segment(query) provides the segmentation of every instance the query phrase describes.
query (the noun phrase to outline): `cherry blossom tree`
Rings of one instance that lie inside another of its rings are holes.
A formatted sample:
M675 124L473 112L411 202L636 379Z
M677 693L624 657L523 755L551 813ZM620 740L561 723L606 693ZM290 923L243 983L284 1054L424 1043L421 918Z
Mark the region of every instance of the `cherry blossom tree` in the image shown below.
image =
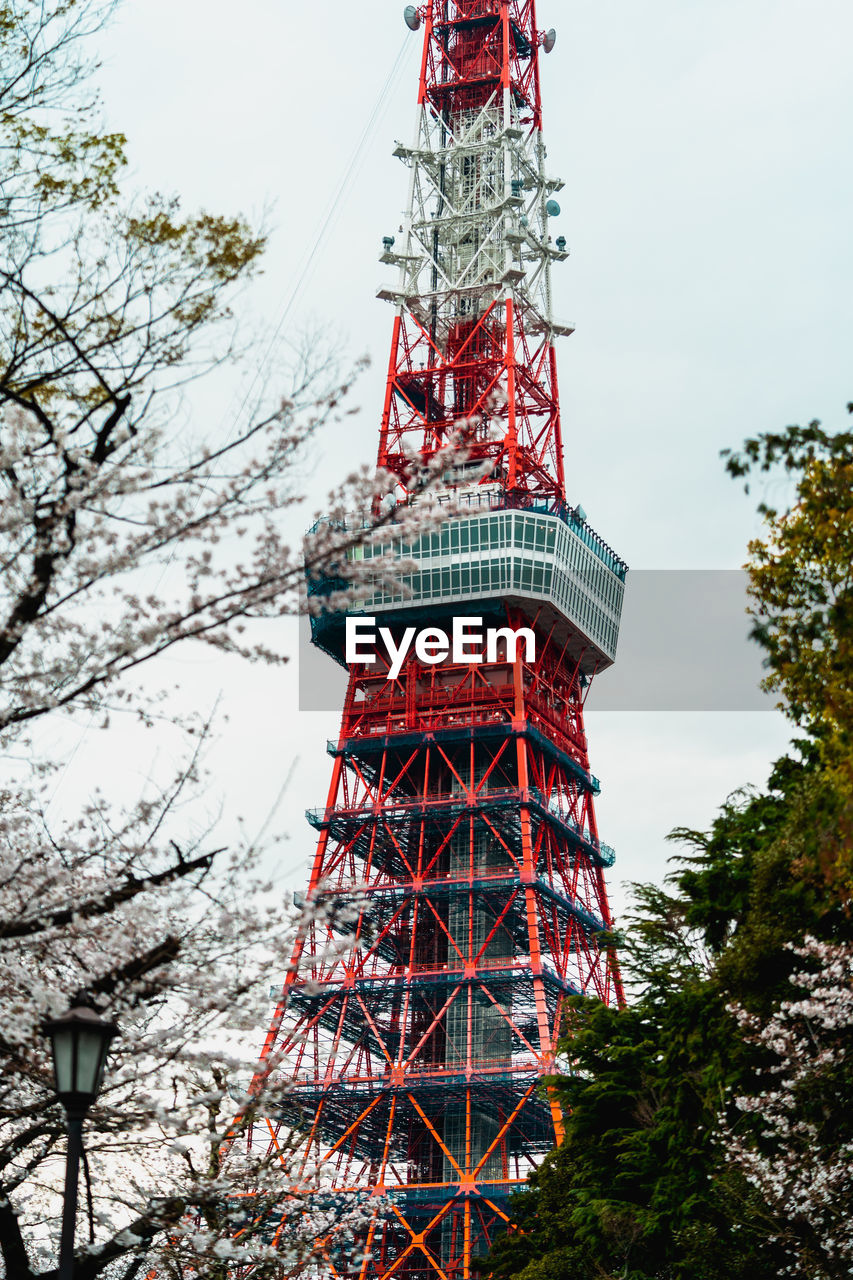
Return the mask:
M733 1008L747 1042L758 1050L764 1062L755 1092L738 1095L733 1101L742 1118L734 1126L724 1122L722 1137L727 1157L760 1192L775 1223L776 1238L791 1258L786 1274L820 1279L849 1276L853 1262L853 1129L849 1109L853 1038L853 947L810 939L791 949L804 965L790 980L804 992L800 998L783 1001L766 1021L740 1007Z
M212 832L187 824L183 803L203 782L202 753L212 727L192 716L180 719L156 676L157 660L177 647L208 646L253 662L286 662L283 636L267 623L300 608L306 575L345 582L332 597L314 597L315 608L343 604L360 583L352 548L393 521L398 539L432 519L426 498L447 464L465 455L458 441L414 475L412 487L425 498L415 514L395 507L392 478L366 471L345 480L304 549L290 546L281 530L299 495L297 464L319 430L345 417L348 385L309 344L285 387L256 396L251 415L218 428L190 421L181 397L188 382L239 354L232 311L234 292L252 276L265 241L242 217L183 212L178 199L124 194L125 138L99 131L97 102L90 89L91 41L114 6L99 0L0 0L0 739L4 762L0 783L0 1274L15 1280L54 1276L65 1125L53 1092L42 1022L80 995L121 1024L104 1089L87 1122L92 1233L80 1231L77 1278L163 1276L292 1275L304 1267L324 1233L348 1247L362 1207L324 1196L324 1169L308 1166L297 1128L276 1146L249 1138L286 1107L283 1065L273 1061L263 1087L248 1091L270 982L286 975L300 914L265 885L260 851L249 842L221 849ZM57 819L48 804L62 762L45 747L55 720L80 711L105 732L118 711L151 725L166 720L187 735L187 755L177 775L125 807L100 790ZM393 581L396 561L391 552L370 561L371 578ZM346 920L335 920L340 946L347 946Z

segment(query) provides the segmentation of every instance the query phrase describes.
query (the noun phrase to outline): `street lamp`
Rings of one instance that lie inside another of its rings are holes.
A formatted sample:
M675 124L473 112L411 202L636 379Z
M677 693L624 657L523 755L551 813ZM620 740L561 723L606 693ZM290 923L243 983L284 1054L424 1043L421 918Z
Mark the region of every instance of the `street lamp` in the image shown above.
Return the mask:
M104 1020L91 1008L77 1005L60 1017L46 1022L42 1029L51 1042L57 1096L65 1108L68 1136L65 1185L58 1280L73 1280L75 1226L76 1222L79 1164L82 1153L82 1129L85 1116L100 1090L105 1065L111 1041L120 1031L115 1024Z

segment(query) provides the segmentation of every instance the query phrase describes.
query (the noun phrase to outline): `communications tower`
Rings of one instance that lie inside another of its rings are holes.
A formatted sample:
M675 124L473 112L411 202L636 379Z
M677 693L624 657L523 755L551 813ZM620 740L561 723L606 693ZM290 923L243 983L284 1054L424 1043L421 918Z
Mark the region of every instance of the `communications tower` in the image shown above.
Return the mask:
M341 1263L329 1249L328 1273L368 1280L469 1280L472 1262L509 1223L507 1199L563 1134L559 1106L540 1086L554 1065L567 997L584 992L607 1002L622 999L615 957L602 936L612 927L603 875L614 854L598 835L583 710L590 679L614 659L627 566L566 501L554 341L572 330L552 317L550 271L567 256L564 237L552 234L560 182L547 176L538 64L555 35L538 29L534 0L429 0L405 11L406 23L423 37L415 141L395 149L411 175L403 232L385 238L381 261L396 271L396 282L379 292L396 310L377 462L397 477L400 508L409 503L412 451L429 458L464 420L471 457L444 477L453 515L412 540L388 539L410 562L405 597L377 586L354 610L400 634L406 626L451 625L453 617L475 617L497 627L527 627L536 634L535 658L503 641L490 662L421 662L412 651L393 680L381 663L352 663L326 806L307 814L319 837L307 896L323 911L299 943L302 970L289 974L263 1053L287 1049L292 1064L289 1102L279 1122L302 1124L313 1156L331 1163L337 1192L369 1188L380 1206L354 1259ZM328 610L312 619L313 641L345 666L344 616ZM354 910L356 946L335 959L328 951Z

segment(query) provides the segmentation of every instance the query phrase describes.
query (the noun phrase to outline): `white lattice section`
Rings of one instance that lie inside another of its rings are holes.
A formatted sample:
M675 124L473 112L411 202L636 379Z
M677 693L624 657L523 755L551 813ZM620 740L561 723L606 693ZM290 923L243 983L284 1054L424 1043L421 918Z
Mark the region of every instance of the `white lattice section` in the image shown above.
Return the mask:
M540 131L524 129L509 92L492 98L481 110L460 112L450 121L440 119L428 104L420 110L415 144L408 148L399 143L394 153L411 166L410 200L404 230L404 246L386 251L380 260L400 268L397 288L380 290L380 296L406 306L440 341L461 319L474 318L495 301L511 294L530 318L533 329L552 329L550 263L567 255L551 241L547 201L563 184L545 174L545 151Z

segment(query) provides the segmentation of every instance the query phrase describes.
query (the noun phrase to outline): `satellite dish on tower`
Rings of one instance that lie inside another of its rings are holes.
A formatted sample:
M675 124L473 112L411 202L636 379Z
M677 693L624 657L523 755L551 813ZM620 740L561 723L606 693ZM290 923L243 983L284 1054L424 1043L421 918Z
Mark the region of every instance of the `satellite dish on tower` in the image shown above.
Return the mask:
M414 5L407 5L404 11L404 19L406 24L410 30L414 31L418 30L420 23L420 17Z
M545 33L543 40L543 49L546 54L551 52L555 45L557 36L556 30L552 28Z

